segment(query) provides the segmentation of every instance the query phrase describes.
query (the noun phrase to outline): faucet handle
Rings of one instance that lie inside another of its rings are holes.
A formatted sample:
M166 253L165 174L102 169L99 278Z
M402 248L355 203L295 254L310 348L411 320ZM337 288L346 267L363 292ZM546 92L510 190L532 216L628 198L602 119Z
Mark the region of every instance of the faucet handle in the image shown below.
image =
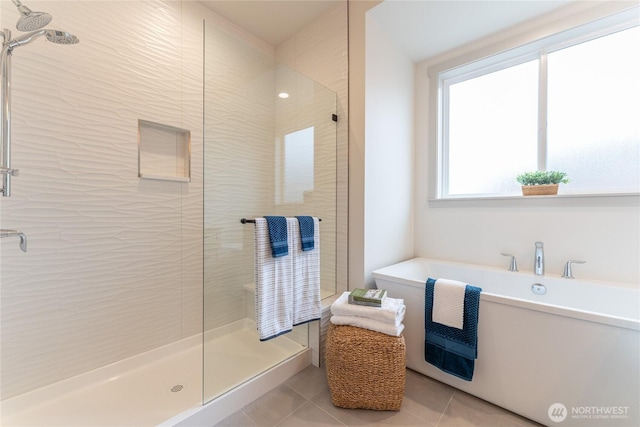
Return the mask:
M564 270L562 277L565 278L573 279L574 277L572 274L572 264L585 264L586 262L587 261L575 260L570 260L566 262Z
M501 255L511 257L510 264L509 268L508 269L509 271L516 272L518 271L516 258L514 255L506 253L501 253Z

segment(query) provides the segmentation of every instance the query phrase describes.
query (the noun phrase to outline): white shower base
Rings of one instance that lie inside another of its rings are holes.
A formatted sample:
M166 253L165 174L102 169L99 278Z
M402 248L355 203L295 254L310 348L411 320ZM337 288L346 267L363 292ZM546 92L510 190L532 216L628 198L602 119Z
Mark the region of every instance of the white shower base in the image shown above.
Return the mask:
M153 426L186 425L200 413L215 407L202 404L202 342L200 334L61 382L2 401L0 407L0 424L4 427L53 427L57 426L74 427ZM205 346L207 397L227 392L212 403L220 405L216 412L223 419L225 413L239 409L252 399L274 387L310 363L310 357L299 358L294 356L308 353L304 347L286 338L260 343L252 321L245 319L206 334L209 345ZM252 387L253 381L243 382L263 371L281 370L277 375L261 375L270 379ZM214 421L215 415L208 414L207 419ZM294 361L292 367L287 368L288 360Z
M205 360L204 369L205 386L204 391L205 400L207 401L238 386L254 376L302 351L305 347L291 340L287 334L265 342L260 343L254 322L249 319L244 319L226 326L207 332L204 353Z

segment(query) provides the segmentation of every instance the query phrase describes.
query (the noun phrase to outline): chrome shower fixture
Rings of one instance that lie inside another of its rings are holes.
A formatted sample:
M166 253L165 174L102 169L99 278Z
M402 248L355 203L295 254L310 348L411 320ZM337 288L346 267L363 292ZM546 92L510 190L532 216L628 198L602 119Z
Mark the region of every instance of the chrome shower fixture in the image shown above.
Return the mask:
M34 12L18 0L12 0L18 9L21 15L15 27L20 31L34 31L42 28L51 22L52 18L50 14L43 12Z
M58 44L75 44L79 42L78 37L63 31L41 28L51 21L51 15L40 12L33 12L18 0L12 0L22 15L16 26L21 31L32 31L12 39L11 32L5 28L0 33L2 43L0 51L0 196L5 197L11 196L11 178L19 175L19 170L11 167L11 59L14 48L29 44L43 35L48 41Z
M64 31L54 30L46 30L45 35L48 41L58 44L75 44L79 43L79 39L76 36Z
M43 29L41 30L35 31L15 38L6 44L10 51L16 47L27 45L41 36L44 35L48 41L59 44L76 44L80 41L77 37L69 33L63 31L47 29Z

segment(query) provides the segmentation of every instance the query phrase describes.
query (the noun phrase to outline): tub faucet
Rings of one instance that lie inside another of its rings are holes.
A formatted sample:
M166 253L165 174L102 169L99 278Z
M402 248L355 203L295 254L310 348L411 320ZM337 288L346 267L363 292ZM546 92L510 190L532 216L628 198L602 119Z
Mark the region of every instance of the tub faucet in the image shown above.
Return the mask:
M23 252L27 252L27 239L26 235L22 232L18 230L0 229L0 238L2 238L16 236L20 237L20 248Z
M566 262L564 270L562 277L565 278L573 279L574 277L572 274L572 263L581 264L587 263L585 262L587 261L574 260L570 260Z
M514 272L518 272L518 270L516 258L514 255L506 253L501 253L501 255L509 257L511 257L510 264L508 270Z
M534 270L534 275L544 275L544 261L543 242L535 242L535 247Z

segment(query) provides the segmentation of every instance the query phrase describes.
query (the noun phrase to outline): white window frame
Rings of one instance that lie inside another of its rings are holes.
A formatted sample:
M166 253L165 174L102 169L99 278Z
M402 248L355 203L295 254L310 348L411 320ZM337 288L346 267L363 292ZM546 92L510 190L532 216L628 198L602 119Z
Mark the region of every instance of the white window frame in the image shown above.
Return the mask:
M431 79L430 92L430 147L436 148L430 150L430 164L431 176L429 188L429 200L439 200L508 198L511 196L489 196L483 195L458 197L447 194L448 184L448 113L448 87L456 83L478 77L532 60L538 59L541 71L539 74L538 141L537 165L543 171L546 163L547 71L547 54L603 36L640 25L639 8L636 7L604 17L592 17L579 26L568 27L558 30L550 29L548 33L535 38L529 33L505 43L497 44L430 67L428 73ZM573 197L606 196L617 196L621 193L605 193L601 194L580 194Z

